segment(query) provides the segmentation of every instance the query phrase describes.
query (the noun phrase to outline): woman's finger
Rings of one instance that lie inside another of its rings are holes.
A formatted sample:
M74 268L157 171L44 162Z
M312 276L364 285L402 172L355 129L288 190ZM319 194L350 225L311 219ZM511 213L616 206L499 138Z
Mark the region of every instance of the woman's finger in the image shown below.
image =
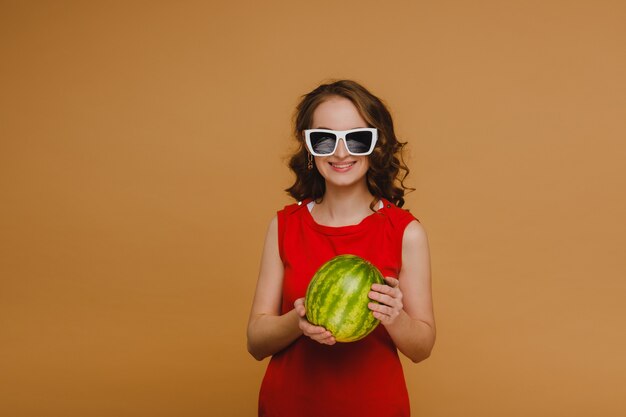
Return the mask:
M337 342L336 341L331 332L323 327L314 325L307 320L305 316L306 315L306 311L304 303L304 298L300 298L294 301L294 307L299 316L299 326L304 335L320 343L331 345Z
M312 340L325 344L334 344L335 340L330 331L328 331L322 328L323 331L318 333L311 333L307 334L305 331L305 335L312 339Z
M320 343L328 344L332 344L336 341L332 335L329 331L326 331L320 334L316 334L309 337L312 337L310 338Z
M305 321L306 322L302 323L301 327L306 334L309 335L318 335L328 331L325 328L318 326L313 325Z
M334 344L335 340L331 332L324 328L324 327L313 325L304 319L301 319L300 327L304 335L320 343L329 344Z
M396 286L397 287L393 287L389 285L379 284L372 284L371 289L373 291L375 291L381 293L390 295L394 298L399 292L400 294L400 288Z
M373 300L386 305L399 308L402 308L401 298L401 294L398 294L394 297L390 295L384 294L378 292L372 291L368 293L368 297Z
M393 316L396 309L393 308L383 304L373 303L369 303L368 305L369 309L373 311L390 317Z
M402 300L403 296L402 292L399 287L399 280L392 277L384 277L387 285L375 284L372 285L370 293L368 293L369 298L378 303L372 302L368 304L369 309L371 310L374 317L386 325L393 323L395 319L400 313L403 308Z
M296 311L300 317L304 317L306 313L306 311L304 303L304 298L301 298L294 301L294 307Z
M384 325L388 325L394 322L395 318L398 317L399 313L398 311L386 306L382 305L377 305L375 304L370 306L372 311L372 315L377 319Z
M335 337L331 336L327 338L319 341L319 343L330 345L332 345L336 343Z
M393 288L395 288L399 286L399 280L395 278L391 277L384 277L385 280L388 284L390 286Z
M323 333L327 332L329 336L331 333L326 329L324 327L315 325L307 321L306 318L301 318L299 324L300 327L303 332L306 335L310 337L325 334Z

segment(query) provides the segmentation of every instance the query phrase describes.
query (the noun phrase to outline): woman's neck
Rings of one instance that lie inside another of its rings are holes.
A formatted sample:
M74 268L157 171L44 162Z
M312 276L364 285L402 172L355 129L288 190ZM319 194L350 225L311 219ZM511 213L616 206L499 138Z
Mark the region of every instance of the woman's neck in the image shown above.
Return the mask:
M327 188L321 202L315 205L312 212L313 217L318 223L330 226L342 226L356 224L372 213L370 206L374 198L369 192L366 186L362 187L338 188L331 187Z

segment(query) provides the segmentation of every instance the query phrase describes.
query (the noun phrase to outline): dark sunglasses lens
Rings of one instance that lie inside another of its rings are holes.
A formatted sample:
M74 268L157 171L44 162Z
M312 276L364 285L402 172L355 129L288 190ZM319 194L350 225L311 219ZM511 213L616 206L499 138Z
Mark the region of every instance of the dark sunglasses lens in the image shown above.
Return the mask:
M336 135L331 133L325 132L312 132L310 135L310 140L313 151L319 154L331 154L334 150L337 139Z
M359 131L355 132L352 132L346 135L346 142L348 149L351 153L363 154L368 152L371 147L373 139L373 134L369 131Z

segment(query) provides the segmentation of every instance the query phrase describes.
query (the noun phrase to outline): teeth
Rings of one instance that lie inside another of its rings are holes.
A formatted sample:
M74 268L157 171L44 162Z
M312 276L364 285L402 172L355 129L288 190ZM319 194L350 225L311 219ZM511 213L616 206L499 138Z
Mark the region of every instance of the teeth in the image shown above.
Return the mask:
M349 167L355 164L354 163L353 161L352 163L342 164L335 164L331 163L331 165L337 168L341 168L340 169Z

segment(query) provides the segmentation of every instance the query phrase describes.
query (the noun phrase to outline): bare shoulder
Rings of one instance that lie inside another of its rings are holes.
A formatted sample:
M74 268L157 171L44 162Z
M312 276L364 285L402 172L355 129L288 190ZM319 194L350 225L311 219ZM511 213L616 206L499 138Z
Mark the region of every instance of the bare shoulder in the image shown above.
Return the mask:
M428 245L428 240L426 231L423 225L418 220L413 220L406 226L403 237L403 246L420 247Z
M266 251L269 249L278 249L278 217L276 214L270 221L268 225L265 240Z
M268 234L271 232L275 234L277 233L278 225L278 215L274 215L272 219L270 220L268 228Z

